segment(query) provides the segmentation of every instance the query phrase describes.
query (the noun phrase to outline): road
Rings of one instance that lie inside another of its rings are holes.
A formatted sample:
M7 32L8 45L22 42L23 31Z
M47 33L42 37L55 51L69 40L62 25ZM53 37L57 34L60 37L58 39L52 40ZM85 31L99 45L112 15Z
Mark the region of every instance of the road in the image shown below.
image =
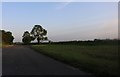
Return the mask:
M88 73L84 73L86 72L81 71L78 69L63 63L55 60L51 58L34 51L35 50L30 49L29 47L20 45L21 46L15 46L4 48L2 50L2 75L77 75L86 76L90 76L90 74Z
M0 48L0 77L2 74L2 48Z

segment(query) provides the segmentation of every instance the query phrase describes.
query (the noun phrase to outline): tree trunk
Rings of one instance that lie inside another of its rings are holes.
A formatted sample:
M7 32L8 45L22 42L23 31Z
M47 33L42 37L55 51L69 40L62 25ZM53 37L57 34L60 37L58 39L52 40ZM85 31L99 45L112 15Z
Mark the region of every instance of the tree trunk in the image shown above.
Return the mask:
M37 39L39 45L40 41L39 36Z

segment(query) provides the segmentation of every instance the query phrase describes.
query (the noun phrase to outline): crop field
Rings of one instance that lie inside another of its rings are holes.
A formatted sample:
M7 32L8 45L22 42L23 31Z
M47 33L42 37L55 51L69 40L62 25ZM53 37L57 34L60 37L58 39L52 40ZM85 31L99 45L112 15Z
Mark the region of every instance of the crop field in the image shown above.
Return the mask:
M49 45L51 44L48 44L44 45L32 45L31 47L34 49L38 52L53 58L57 60L59 60L70 65L80 69L81 70L91 73L92 73L97 76L104 76L108 77L113 76L117 76L118 74L118 46L116 45L93 45L95 46L87 45L71 45L73 44L69 45L53 44Z

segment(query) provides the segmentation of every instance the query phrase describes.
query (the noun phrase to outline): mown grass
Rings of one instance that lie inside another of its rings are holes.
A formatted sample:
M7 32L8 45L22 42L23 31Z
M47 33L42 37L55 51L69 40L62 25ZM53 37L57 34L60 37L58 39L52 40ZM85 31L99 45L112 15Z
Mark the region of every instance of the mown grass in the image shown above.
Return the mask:
M71 65L87 72L93 73L94 75L99 76L104 76L108 77L113 76L117 76L118 74L118 46L110 45L105 45L93 46L89 46L83 45L85 46L73 45L61 45L57 44L55 45L32 45L32 48L38 51L39 52L54 58L58 60L62 61Z

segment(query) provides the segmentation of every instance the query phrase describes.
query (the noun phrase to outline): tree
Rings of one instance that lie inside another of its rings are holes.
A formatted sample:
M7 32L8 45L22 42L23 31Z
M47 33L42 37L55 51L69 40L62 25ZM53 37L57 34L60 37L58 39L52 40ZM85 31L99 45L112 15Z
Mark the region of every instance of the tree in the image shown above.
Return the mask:
M39 25L35 25L32 30L31 33L33 38L34 37L36 39L37 39L39 45L40 41L40 40L44 40L48 38L44 36L48 35L47 34L47 30L43 29L42 26Z
M24 44L29 44L30 43L32 39L29 32L27 31L25 31L22 37L24 38L22 40Z
M2 42L8 44L12 44L14 39L13 35L12 37L12 32L9 31L7 32L3 30L0 30L0 32L2 36Z
M11 32L7 31L9 32L6 32L8 39L8 41L10 44L14 42L13 41L14 37L13 37Z

